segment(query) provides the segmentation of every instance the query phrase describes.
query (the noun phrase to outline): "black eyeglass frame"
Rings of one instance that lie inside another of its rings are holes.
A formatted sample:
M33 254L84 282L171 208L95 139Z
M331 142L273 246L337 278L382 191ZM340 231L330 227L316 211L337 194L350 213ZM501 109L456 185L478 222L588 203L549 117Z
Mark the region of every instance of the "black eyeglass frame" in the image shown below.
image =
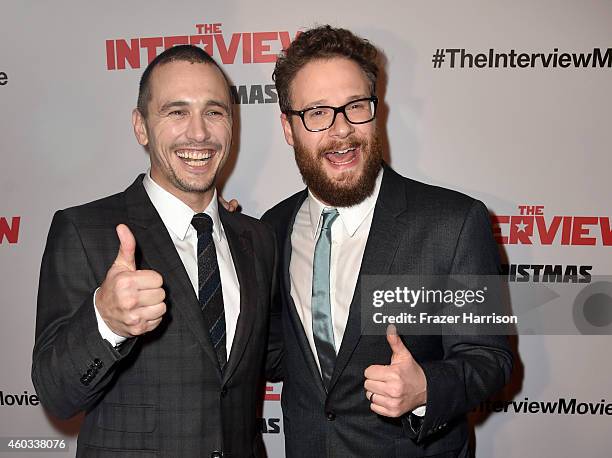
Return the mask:
M348 123L356 125L369 123L375 119L377 111L378 97L373 95L373 96L352 100L344 105L339 107L327 106L323 105L315 106L302 110L287 110L283 112L287 115L295 115L300 117L305 129L310 132L321 132L329 129L334 125L337 114L342 113ZM334 113L331 123L328 127L319 129L309 129L306 125L304 117L305 113L316 109L320 109L325 108L332 109ZM371 118L368 121L354 122L349 119L345 111L347 106L356 102L364 101L367 100L373 103L373 113Z

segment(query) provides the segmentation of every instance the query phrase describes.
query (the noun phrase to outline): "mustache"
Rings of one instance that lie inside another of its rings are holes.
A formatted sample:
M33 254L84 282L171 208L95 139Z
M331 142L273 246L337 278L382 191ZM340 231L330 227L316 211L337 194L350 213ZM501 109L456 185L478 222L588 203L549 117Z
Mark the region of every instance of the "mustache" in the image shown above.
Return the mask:
M343 141L332 141L324 145L320 146L317 150L317 156L323 156L332 151L337 151L344 150L350 148L356 148L368 145L368 141L363 139L350 139Z
M183 149L207 149L216 151L221 149L221 145L219 143L211 142L196 143L192 142L185 143L177 143L172 145L171 148L172 150Z

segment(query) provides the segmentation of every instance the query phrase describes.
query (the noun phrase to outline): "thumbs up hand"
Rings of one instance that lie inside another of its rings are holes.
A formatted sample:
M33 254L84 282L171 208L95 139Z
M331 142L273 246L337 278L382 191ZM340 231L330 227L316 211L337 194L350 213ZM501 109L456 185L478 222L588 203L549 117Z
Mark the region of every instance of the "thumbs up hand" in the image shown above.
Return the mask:
M165 300L165 292L162 287L164 278L158 273L151 270L137 270L135 260L136 241L130 229L125 224L119 224L116 229L120 244L117 256L114 262L107 272L105 280L97 291L95 301L99 313L109 328L116 334L126 337L138 336L154 329L159 325L166 310Z
M389 365L372 365L367 368L364 373L366 380L364 384L367 399L370 400L370 409L382 416L393 417L398 417L426 403L427 399L427 381L421 366L415 361L410 352L403 343L396 330L395 326L389 325L387 329L387 340L392 352L391 360Z

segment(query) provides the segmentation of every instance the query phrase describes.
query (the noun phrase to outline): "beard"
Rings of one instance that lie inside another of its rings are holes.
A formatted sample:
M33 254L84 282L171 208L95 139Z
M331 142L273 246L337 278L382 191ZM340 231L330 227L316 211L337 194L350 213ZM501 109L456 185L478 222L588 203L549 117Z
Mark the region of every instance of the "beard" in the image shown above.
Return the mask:
M296 161L304 182L311 192L328 205L336 207L349 207L359 204L373 193L376 181L382 162L382 149L378 136L375 132L369 139L353 137L344 142L332 142L322 146L315 151L308 150L298 139L294 137L294 149ZM325 153L359 146L362 164L362 169L360 175L356 176L354 171L345 171L339 177L331 178L327 175L322 162L326 160Z
M195 179L188 176L180 176L170 160L162 160L162 154L154 141L150 141L146 148L151 158L152 168L154 164L159 173L164 176L165 181L174 189L185 193L204 194L212 190L215 186L217 177L227 158L227 155L221 160L213 174L207 177L202 177L199 179ZM199 143L188 142L186 143L177 143L170 146L173 155L175 150L184 148L214 149L218 154L221 150L221 145L215 142L199 144ZM214 158L209 159L214 161Z
M209 192L215 185L217 173L212 176L208 177L206 181L190 181L186 178L179 176L174 169L175 168L170 167L167 174L168 179L175 188L183 192L188 193L203 194Z

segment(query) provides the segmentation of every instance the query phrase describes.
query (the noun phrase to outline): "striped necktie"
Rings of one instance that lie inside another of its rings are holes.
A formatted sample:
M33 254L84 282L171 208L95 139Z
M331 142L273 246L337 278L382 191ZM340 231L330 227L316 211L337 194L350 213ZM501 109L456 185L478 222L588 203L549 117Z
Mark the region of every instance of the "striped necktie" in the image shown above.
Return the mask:
M210 216L204 213L200 213L193 215L192 224L197 232L198 239L197 248L198 270L198 298L211 341L216 353L220 368L223 369L227 361L226 338L226 328L222 289L220 274L213 237L213 222Z

